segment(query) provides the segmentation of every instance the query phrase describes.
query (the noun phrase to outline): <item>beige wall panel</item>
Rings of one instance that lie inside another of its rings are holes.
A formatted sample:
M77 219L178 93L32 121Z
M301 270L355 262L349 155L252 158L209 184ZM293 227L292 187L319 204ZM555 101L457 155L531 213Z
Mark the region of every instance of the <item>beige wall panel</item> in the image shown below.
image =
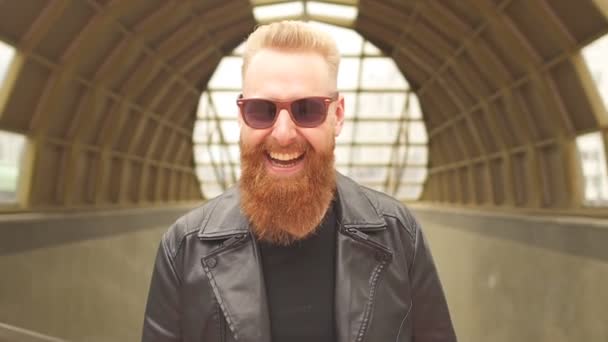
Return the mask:
M429 211L419 216L430 243L447 295L459 341L531 342L608 341L608 325L606 325L608 294L605 288L608 281L608 255L602 245L608 243L608 226L599 227L579 225L575 229L546 222L527 223L523 221L507 223L501 219L470 217L466 220L450 219Z
M140 339L143 316L154 258L162 233L166 231L174 216L166 214L124 218L130 214L118 214L119 219L93 215L89 226L84 218L75 219L81 223L75 223L69 218L62 224L49 222L55 233L49 233L43 222L27 227L18 227L29 231L30 235L16 233L8 255L4 248L0 248L0 273L2 277L0 284L0 322L40 332L48 335L67 339L71 341L104 342L132 342ZM155 219L159 222L142 230L137 225L138 220L149 226ZM0 230L9 228L4 224Z

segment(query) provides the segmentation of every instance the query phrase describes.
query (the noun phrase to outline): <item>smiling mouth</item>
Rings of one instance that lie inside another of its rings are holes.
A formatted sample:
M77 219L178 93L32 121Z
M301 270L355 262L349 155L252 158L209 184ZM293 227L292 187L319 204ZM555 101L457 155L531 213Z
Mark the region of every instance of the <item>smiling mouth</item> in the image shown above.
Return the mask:
M268 158L273 165L278 167L287 168L294 166L300 161L304 158L305 152L291 153L283 153L269 152L267 154Z

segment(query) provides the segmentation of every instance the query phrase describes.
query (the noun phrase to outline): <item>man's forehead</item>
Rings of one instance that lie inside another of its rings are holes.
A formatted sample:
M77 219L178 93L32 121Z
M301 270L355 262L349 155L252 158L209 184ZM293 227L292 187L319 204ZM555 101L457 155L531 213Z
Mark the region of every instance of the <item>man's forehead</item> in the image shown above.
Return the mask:
M278 100L284 100L303 95L301 94L327 96L335 90L335 82L331 78L327 68L327 64L321 56L317 54L300 55L292 53L279 52L271 50L261 51L253 57L243 79L243 92L247 97L256 96L261 96Z

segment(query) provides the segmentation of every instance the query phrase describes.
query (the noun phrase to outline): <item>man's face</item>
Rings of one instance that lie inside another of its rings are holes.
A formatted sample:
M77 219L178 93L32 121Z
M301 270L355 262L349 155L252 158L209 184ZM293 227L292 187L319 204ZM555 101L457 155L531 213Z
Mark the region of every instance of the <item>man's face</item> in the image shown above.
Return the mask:
M334 195L335 187L334 156L335 137L341 130L343 119L343 98L331 103L326 120L316 127L308 128L299 127L285 109L281 110L272 126L264 129L255 129L247 125L240 113L239 118L241 129L240 141L242 172L240 186L242 198L242 208L252 224L253 231L259 239L280 244L288 244L296 240L304 238L314 232L328 208ZM259 52L251 59L245 76L243 94L244 98L261 98L279 101L288 101L314 96L330 97L335 90L335 82L329 74L327 64L320 55L313 53L290 53L267 49Z
M243 88L243 98L262 98L280 101L286 101L313 96L321 96L330 97L336 90L335 80L330 76L327 64L320 54L309 52L287 52L270 49L263 49L253 56L244 77ZM307 158L304 148L308 145L313 151L318 153L333 149L334 137L340 133L344 117L344 109L343 98L341 97L336 101L332 102L326 119L321 125L311 128L298 127L286 110L281 110L273 126L266 129L255 129L247 126L239 114L239 120L241 128L241 143L251 147L263 144L269 146L266 152L266 169L269 175L280 177L287 177L300 173L306 164Z

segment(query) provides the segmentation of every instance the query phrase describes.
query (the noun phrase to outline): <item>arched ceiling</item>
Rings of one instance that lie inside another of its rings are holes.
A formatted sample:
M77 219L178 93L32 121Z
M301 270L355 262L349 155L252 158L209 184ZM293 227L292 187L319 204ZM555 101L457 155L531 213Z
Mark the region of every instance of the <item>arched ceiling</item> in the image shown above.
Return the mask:
M360 13L356 25L357 30L386 49L395 60L419 96L430 138L430 178L425 189L425 199L464 204L498 206L544 208L579 208L582 201L577 171L578 162L574 140L577 135L605 127L606 110L600 104L585 64L580 54L580 49L607 32L606 2L579 1L509 0L495 1L474 0L470 1L418 1L394 2L360 1Z
M220 59L238 45L256 25L251 2L244 0L167 1L163 0L107 0L7 1L0 1L0 39L18 49L0 94L0 129L25 134L28 140L21 181L20 204L25 209L145 206L200 199L192 155L192 131L198 99ZM608 3L604 0L461 0L357 1L337 0L324 2L358 5L358 16L354 22L333 22L352 27L394 59L419 98L429 135L429 177L423 196L425 200L476 206L559 209L580 209L582 200L578 182L575 139L578 134L606 129L606 114L579 50L608 31ZM257 0L256 4L286 2Z

